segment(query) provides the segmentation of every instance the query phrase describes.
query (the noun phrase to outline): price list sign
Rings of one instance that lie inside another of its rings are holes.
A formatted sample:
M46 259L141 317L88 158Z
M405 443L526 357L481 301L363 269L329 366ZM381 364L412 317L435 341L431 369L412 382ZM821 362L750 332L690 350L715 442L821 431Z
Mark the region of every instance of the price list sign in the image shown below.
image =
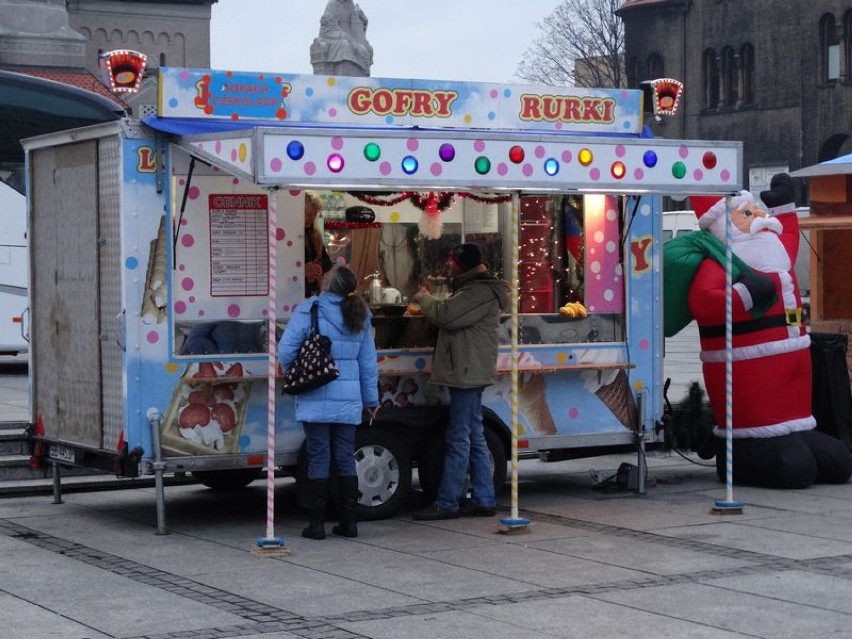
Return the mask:
M210 274L211 296L256 296L267 295L269 291L268 262L268 204L266 195L210 194L209 199Z

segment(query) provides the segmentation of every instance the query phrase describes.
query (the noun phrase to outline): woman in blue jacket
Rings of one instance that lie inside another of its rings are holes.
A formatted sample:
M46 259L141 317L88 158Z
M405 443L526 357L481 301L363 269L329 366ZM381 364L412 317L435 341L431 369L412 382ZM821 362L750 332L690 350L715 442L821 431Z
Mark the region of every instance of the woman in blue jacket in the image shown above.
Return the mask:
M354 457L356 427L361 424L364 407L374 417L379 405L377 356L371 328L371 314L365 301L356 293L357 279L351 270L341 265L330 270L327 290L301 304L295 309L279 344L279 362L285 370L294 359L302 342L311 332L310 310L313 304L318 304L318 327L321 334L329 337L332 343L331 354L341 372L337 379L326 385L296 397L296 419L302 422L305 434L308 460L308 494L310 517L309 526L302 531L302 537L325 539L324 518L332 459L337 471L341 501L340 523L331 530L334 534L349 537L357 537L356 510L359 496L358 483Z

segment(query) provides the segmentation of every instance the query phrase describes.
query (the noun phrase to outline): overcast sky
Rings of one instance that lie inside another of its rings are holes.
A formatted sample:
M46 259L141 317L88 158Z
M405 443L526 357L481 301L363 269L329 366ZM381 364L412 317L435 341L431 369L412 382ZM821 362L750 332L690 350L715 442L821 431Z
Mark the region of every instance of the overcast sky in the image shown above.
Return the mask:
M540 33L535 25L555 10L558 0L356 0L368 18L367 38L374 50L374 62L370 74L375 77L415 78L469 81L520 83L514 74L524 52ZM309 47L319 30L319 22L327 0L219 0L212 7L211 42L211 66L215 69L311 74Z

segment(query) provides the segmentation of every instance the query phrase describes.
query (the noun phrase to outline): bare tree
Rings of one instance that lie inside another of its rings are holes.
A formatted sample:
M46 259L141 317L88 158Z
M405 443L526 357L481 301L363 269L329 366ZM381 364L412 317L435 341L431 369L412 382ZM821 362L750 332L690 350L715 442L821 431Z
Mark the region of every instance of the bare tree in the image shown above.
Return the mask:
M552 85L569 85L591 87L621 87L626 85L626 76L623 69L624 35L623 21L614 13L623 4L623 0L563 0L547 18L536 25L541 35L525 53L515 73L518 77L531 82Z

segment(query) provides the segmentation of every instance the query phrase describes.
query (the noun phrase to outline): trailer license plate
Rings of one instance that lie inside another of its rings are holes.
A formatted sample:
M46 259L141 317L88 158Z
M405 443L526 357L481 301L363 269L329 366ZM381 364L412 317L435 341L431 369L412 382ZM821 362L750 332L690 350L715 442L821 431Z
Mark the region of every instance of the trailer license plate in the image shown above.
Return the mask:
M61 461L68 463L75 463L76 457L73 449L63 445L51 444L49 447L49 458L54 460Z

